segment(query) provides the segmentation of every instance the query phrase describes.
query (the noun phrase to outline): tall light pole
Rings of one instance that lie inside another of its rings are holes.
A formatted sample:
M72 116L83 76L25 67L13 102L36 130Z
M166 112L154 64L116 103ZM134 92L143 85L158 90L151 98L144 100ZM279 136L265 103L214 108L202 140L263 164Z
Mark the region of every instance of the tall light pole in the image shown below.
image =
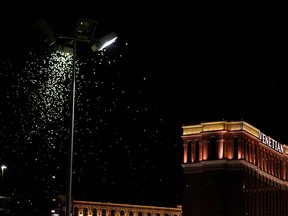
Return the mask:
M72 209L72 191L73 165L73 161L74 133L74 127L75 119L74 121L75 113L75 98L76 78L76 52L77 40L75 36L74 35L73 42L73 65L72 63L73 68L71 80L71 108L70 106L71 111L70 138L70 147L68 153L68 178L67 189L66 208L66 216L70 216L70 213Z
M51 47L53 44L55 50L66 52L71 52L71 47L65 47L65 45L57 44L58 39L64 39L72 41L72 51L73 57L71 83L71 108L70 136L70 140L68 152L68 174L67 183L66 206L66 216L72 216L72 185L73 163L73 156L74 138L75 110L75 105L76 73L76 55L77 43L78 41L87 42L92 44L91 48L94 52L103 50L106 47L113 43L117 39L117 35L113 32L99 39L93 38L95 29L97 25L97 22L91 20L83 19L79 19L73 37L69 37L57 36L46 22L45 20L41 20L34 25L34 29L42 41L46 43Z

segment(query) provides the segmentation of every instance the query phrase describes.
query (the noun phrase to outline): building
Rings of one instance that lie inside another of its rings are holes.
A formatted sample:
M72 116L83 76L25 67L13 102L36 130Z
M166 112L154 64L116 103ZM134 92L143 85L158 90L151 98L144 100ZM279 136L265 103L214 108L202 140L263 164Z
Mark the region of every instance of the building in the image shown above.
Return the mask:
M11 206L10 207L11 203L11 195L9 194L4 193L0 193L0 216L5 215L9 215Z
M73 216L108 216L106 215L113 216L182 216L182 206L178 206L174 208L168 207L147 206L143 205L120 204L116 203L90 202L73 200Z
M152 206L140 205L124 204L105 202L97 202L85 201L73 200L73 216L182 216L182 208L181 204L176 207L164 207ZM52 216L57 216L65 214L65 202L66 198L64 195L60 195L56 200L57 206L52 212Z
M246 122L242 121L220 121L218 122L212 122L183 126L183 132L182 136L183 144L183 161L182 165L184 173L183 208L183 216L245 216L249 215L254 216L288 216L288 190L287 173L288 151L287 145L283 145Z

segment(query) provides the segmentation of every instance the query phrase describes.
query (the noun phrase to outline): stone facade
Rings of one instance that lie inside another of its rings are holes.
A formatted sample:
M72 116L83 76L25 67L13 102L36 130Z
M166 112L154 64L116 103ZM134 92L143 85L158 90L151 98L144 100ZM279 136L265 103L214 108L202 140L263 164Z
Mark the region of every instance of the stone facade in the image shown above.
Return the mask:
M166 207L147 206L143 205L137 205L125 204L98 202L81 201L73 200L73 216L182 216L182 206L178 206L174 208Z
M287 175L288 151L287 146L280 143L270 137L265 135L259 130L246 122L242 121L229 122L225 121L212 122L183 126L183 161L182 165L184 172L183 216L245 216L249 215L254 216L288 216L288 188Z

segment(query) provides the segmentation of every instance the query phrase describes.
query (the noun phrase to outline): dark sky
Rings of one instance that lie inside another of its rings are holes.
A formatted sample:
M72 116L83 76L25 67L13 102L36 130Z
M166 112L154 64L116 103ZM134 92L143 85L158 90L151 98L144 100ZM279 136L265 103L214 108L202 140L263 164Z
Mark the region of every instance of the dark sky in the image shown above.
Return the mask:
M35 22L44 18L58 34L72 35L78 18L86 18L98 21L97 34L114 30L118 36L117 42L104 53L92 53L87 44L78 43L77 52L79 72L77 76L75 123L75 147L73 185L73 193L76 199L96 201L167 206L175 206L181 202L182 194L182 160L181 125L186 124L197 124L203 121L234 120L245 120L279 142L287 143L286 135L287 107L286 103L287 39L285 16L280 5L230 5L220 4L200 6L186 3L166 3L162 5L143 3L122 5L109 2L113 6L104 10L96 3L84 2L80 5L49 2L49 5L15 5L11 2L1 10L7 13L1 13L1 52L0 163L8 166L2 186L13 195L13 213L26 212L32 215L47 215L45 203L55 194L65 193L67 161L66 156L69 140L69 75L71 71L71 58L55 54L50 48L40 42L32 28Z

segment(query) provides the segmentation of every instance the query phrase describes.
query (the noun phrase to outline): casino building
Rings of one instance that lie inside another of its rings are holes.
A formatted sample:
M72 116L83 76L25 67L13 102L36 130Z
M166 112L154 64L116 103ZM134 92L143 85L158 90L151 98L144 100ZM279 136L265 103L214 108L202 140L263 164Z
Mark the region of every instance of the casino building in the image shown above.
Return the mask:
M104 216L182 216L182 211L181 213L182 206L172 207L163 207L151 206L139 205L123 204L113 203L93 202L81 201L73 200L73 216L99 216L97 215Z
M118 203L104 202L95 202L87 201L73 200L72 216L182 216L182 205L178 205L175 207L162 207L158 206L138 205ZM55 205L51 212L51 216L59 216L66 215L65 211L65 207L66 195L59 195L55 200Z
M220 121L218 122L211 122L194 125L187 125L182 127L183 131L182 137L183 143L183 161L182 165L184 173L184 182L182 216L288 216L288 184L287 180L288 146L278 142L248 123L243 121Z

